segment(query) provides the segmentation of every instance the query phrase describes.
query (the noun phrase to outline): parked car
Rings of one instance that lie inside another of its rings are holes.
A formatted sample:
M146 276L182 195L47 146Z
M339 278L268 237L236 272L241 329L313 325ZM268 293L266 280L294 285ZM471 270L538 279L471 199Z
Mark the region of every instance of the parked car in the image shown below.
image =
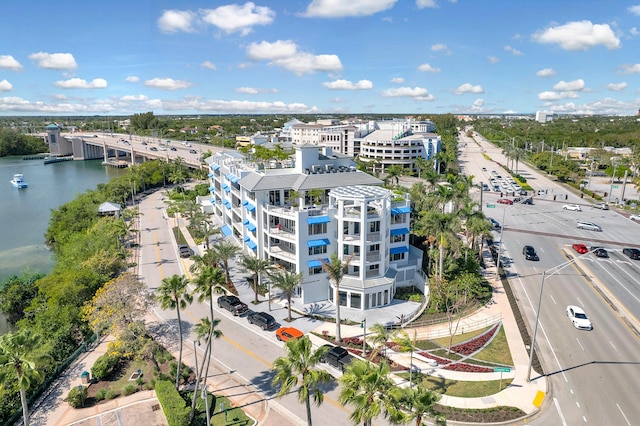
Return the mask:
M577 221L577 228L600 232L602 231L602 228L598 225L592 222L579 221L578 223Z
M487 217L487 220L490 222L494 229L500 229L501 227L499 222L494 219L490 217Z
M578 211L582 211L581 206L574 204L568 204L570 205L565 205L563 206L563 210Z
M223 308L231 312L234 316L238 316L244 313L248 312L248 305L241 301L237 296L231 295L223 295L218 298L217 304L219 308Z
M256 312L250 311L247 317L248 323L256 325L260 327L264 330L268 330L273 328L277 325L275 318L269 314L262 312Z
M490 189L488 185L489 184L484 183L486 184L482 184L482 187L483 191L490 191Z
M514 202L512 200L504 198L500 198L502 199L498 199L497 202L498 203L500 204L513 205Z
M150 149L149 147L150 151L158 151L158 148L154 146L153 145Z
M175 147L170 147L170 151L177 151L177 148Z
M603 210L609 210L609 205L606 203L597 203L592 205L593 208L597 208Z
M631 259L635 260L639 260L640 258L640 250L635 248L623 248L623 253Z
M586 245L579 243L574 243L572 246L572 247L577 253L582 254L589 252L589 250L586 246Z
M197 151L193 149L191 149L190 148L189 153L193 154L197 154Z
M353 356L343 347L326 344L322 346L328 348L326 352L323 355L321 360L323 363L327 363L343 372L346 366L353 360Z
M608 258L609 256L607 250L601 247L591 247L590 250L596 257L603 258Z
M631 220L636 221L640 221L640 215L632 215L628 218Z
M285 342L292 339L296 339L301 337L304 335L302 331L292 327L280 327L276 332L276 339L279 341L283 341Z
M525 257L526 260L538 261L539 259L538 255L533 247L529 245L525 245L523 248L522 252Z
M569 305L566 309L566 313L575 328L583 330L592 330L592 324L590 320L583 309L577 306L573 305Z
M178 247L178 249L180 257L185 258L187 258L193 255L193 251L190 249L188 245L184 244L179 244Z
M487 171L486 167L482 167L482 171L485 172Z

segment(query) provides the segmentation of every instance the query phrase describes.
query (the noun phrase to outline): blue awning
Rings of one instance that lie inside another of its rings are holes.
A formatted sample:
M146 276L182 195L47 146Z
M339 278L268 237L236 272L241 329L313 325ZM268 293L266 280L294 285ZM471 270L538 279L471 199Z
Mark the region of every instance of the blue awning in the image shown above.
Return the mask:
M229 236L232 234L232 230L227 225L223 225L220 229L224 236L228 237Z
M256 230L256 226L250 223L246 225L247 229L252 232Z
M214 174L213 173L209 173L208 176L209 178L213 178L214 176Z
M330 241L327 239L316 239L314 240L308 240L308 247L317 247L330 245Z
M234 175L231 180L233 183L237 183L239 182L240 178Z
M332 220L327 216L314 216L312 217L308 217L307 219L307 223L310 224L317 224L328 223Z
M234 176L233 175L232 173L228 173L225 176L228 180L232 180L230 179Z
M404 246L400 247L395 247L390 249L390 254L392 255L409 252L409 248L407 246Z
M231 205L230 201L226 199L221 203L224 205L228 207L232 206Z
M249 203L247 202L249 201L246 200L242 201L241 205L244 206L245 206Z
M254 242L250 240L247 244L248 245L250 249L255 250L256 250L257 246L258 245Z
M220 169L220 165L216 164L212 164L211 167L214 171L216 171Z
M322 266L322 264L321 260L315 259L311 260L308 260L307 265L307 266L311 268L320 267ZM329 263L329 259L325 259L323 260L327 263Z
M408 228L401 228L397 229L393 229L390 231L390 235L392 236L396 236L405 234L409 234L410 232Z
M250 240L250 237L249 236L245 236L243 239L244 242L246 242Z
M214 204L216 203L214 202L216 202L214 197L211 197L210 200L211 203Z
M249 204L246 206L246 210L250 212L252 212L256 210L256 207L253 205Z
M215 187L214 186L210 186L209 189L210 192L214 192L215 191Z
M247 219L243 220L242 224L245 225L246 225L250 222L248 221L250 220Z
M222 185L222 189L224 189L227 193L230 192L230 188L229 185L225 184Z
M391 209L391 213L395 215L402 214L410 213L411 211L411 207L401 207L399 208L393 208Z

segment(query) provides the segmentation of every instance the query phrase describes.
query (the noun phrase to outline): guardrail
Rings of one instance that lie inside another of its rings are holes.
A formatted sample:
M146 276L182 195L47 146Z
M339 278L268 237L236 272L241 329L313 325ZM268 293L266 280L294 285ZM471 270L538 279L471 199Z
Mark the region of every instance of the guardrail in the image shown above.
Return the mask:
M456 330L456 334L461 334L474 331L494 325L502 320L502 314L497 314L480 320L470 321L466 321L462 319ZM428 339L432 339L449 336L450 332L448 328L442 329L438 329L421 334L423 337ZM441 324L445 324L447 322Z

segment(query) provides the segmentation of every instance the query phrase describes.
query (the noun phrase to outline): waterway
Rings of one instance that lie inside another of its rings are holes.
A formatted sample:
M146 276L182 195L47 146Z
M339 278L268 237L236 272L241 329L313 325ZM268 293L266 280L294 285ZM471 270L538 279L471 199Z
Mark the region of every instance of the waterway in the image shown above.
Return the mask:
M83 161L69 161L45 165L42 160L22 160L22 157L0 157L0 282L12 275L19 275L24 271L31 271L49 273L55 263L51 252L45 247L44 236L49 224L51 210L75 198L77 194L96 188L99 183L107 183L111 178L124 174L126 169L118 169L101 166L101 160ZM15 173L22 173L29 188L17 189L12 186L10 181ZM4 331L2 321L0 317L0 334Z

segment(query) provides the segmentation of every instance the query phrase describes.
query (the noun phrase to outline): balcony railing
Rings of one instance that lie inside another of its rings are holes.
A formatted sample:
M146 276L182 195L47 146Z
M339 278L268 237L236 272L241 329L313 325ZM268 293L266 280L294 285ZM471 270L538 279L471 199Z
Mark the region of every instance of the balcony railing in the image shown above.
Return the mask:
M284 248L283 246L276 244L270 246L269 250L269 254L273 256L291 260L296 261L296 257L295 252L288 248Z

